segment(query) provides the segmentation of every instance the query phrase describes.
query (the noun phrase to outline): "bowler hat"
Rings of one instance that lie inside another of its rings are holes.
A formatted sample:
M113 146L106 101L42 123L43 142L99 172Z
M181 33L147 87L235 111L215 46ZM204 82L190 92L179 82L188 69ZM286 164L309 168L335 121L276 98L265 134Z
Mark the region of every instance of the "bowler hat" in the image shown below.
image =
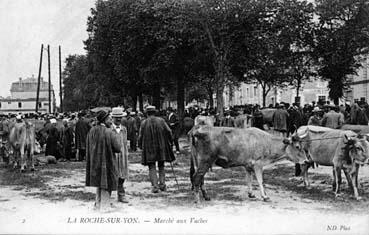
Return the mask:
M105 120L109 115L109 113L108 113L103 110L102 110L98 112L97 116L97 120L101 123L103 123Z
M120 107L116 107L112 109L112 117L123 117L124 115L123 110L124 109Z

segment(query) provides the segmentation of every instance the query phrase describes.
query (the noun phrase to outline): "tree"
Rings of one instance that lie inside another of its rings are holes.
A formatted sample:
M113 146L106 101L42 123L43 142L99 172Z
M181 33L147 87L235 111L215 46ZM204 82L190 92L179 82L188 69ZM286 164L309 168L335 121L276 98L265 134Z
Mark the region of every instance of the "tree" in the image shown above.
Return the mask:
M338 104L339 100L343 95L343 91L346 86L346 80L348 75L356 74L356 70L361 66L361 60L363 56L368 54L369 36L369 5L367 1L363 0L349 0L341 1L333 0L325 1L319 0L317 3L316 13L319 20L316 24L316 40L314 46L314 51L319 62L318 74L324 79L328 80L329 93L329 97L334 100L334 104Z
M87 60L86 56L82 55L69 55L66 59L66 65L63 72L64 82L63 80L64 88L64 96L63 109L66 111L74 111L88 108L91 104L91 98L93 93L89 89L93 87L91 83L88 83L87 76L88 75L87 68Z

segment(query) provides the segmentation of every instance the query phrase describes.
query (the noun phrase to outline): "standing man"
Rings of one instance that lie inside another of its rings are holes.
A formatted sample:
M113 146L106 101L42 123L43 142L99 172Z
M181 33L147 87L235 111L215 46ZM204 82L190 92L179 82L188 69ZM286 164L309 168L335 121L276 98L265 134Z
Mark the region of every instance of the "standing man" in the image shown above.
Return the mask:
M119 153L115 153L117 161L118 171L118 188L117 186L118 192L118 201L124 203L128 203L128 202L125 198L125 194L124 183L125 181L128 177L128 157L127 134L127 129L123 126L121 122L123 117L123 108L117 107L112 109L112 116L113 120L112 129L115 134L118 141L121 145L121 149Z
M74 135L73 126L72 121L71 121L67 119L63 120L64 127L63 142L64 154L67 161L70 161L72 156L73 137Z
M264 126L263 115L261 111L260 112L260 107L257 103L255 106L255 109L253 113L253 121L252 126L258 128L262 130L264 130Z
M106 111L100 110L97 116L97 125L93 127L87 136L86 143L86 186L96 187L95 209L108 209L108 207L112 205L110 201L111 192L117 190L118 180L117 162L115 154L120 152L122 147L112 130L110 128L112 124L112 118Z
M172 133L173 140L173 144L174 144L176 149L176 153L179 154L180 152L178 151L180 151L178 139L180 134L180 127L178 117L174 112L172 108L170 107L168 107L167 111L168 119L168 123Z
M77 161L82 161L85 159L86 149L86 138L89 131L91 127L88 122L85 118L86 113L83 111L78 114L78 120L75 127L75 142L77 153L76 155Z
M136 151L137 149L137 134L138 130L137 123L136 119L134 118L135 112L130 112L127 119L127 135L128 139L130 142L130 147L131 151Z
M142 150L142 165L148 165L149 169L149 175L152 186L152 193L158 193L160 189L162 191L166 191L165 179L164 162L171 162L175 160L175 157L172 150L171 141L171 130L168 126L163 118L157 117L155 116L156 112L155 106L148 106L146 109L148 117L141 124L139 135L139 145ZM158 182L156 166L156 162L158 162L159 174L159 185Z
M344 119L343 115L340 114L335 111L336 109L335 105L329 105L328 108L329 108L329 112L325 113L323 116L322 122L322 126L334 129L339 129L344 123Z
M284 137L288 136L287 135L287 122L289 115L287 111L285 110L284 105L285 104L279 104L281 105L277 105L277 110L274 112L273 117L273 123L274 131L278 131L277 132Z

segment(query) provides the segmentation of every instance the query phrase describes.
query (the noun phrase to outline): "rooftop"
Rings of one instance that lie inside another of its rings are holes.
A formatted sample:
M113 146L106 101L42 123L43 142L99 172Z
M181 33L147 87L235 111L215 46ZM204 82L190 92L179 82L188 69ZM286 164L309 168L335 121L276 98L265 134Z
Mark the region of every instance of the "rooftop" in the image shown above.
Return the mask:
M25 79L19 78L20 79L16 82L14 82L12 83L10 91L13 92L33 92L37 91L37 78L32 75L33 76ZM47 91L48 89L49 83L43 80L42 76L41 78L40 85L40 91ZM53 86L51 84L51 90L53 90Z

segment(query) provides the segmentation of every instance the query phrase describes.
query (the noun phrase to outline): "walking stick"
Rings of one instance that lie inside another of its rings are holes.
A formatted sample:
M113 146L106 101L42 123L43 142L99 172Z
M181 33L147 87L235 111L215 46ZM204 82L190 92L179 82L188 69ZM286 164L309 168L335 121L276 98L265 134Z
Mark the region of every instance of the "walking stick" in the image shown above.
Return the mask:
M174 177L178 188L179 191L180 189L180 188L175 174L172 162L170 162L171 167L173 174Z

